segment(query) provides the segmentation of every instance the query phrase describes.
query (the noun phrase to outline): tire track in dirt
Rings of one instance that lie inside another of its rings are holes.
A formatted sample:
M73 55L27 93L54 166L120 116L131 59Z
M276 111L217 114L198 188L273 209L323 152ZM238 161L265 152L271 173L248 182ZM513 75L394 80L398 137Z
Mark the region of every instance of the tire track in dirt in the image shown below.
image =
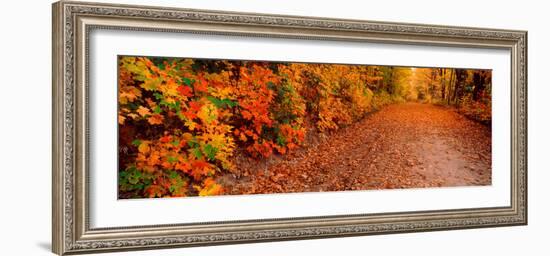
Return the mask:
M310 145L284 157L273 157L267 160L257 161L250 159L240 159L241 175L237 177L222 177L221 181L227 188L226 193L231 194L356 190L478 185L491 185L491 132L490 128L468 119L457 113L452 108L418 103L402 103L388 106L343 129L319 139Z

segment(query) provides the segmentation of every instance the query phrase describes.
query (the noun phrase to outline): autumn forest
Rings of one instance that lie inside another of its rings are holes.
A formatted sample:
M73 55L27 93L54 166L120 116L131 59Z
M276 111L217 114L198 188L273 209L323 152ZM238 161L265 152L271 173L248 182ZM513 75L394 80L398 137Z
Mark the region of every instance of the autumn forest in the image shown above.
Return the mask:
M139 198L280 193L487 185L491 185L491 102L492 74L490 70L432 67L415 67L279 62L152 57L120 56L118 60L118 182L120 199Z

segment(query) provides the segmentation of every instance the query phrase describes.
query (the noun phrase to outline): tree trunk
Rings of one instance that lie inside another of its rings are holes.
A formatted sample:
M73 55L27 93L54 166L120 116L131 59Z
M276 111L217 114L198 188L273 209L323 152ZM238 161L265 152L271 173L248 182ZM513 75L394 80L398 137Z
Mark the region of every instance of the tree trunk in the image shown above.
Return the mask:
M473 75L473 81L474 85L473 98L474 101L479 101L481 97L481 94L485 88L485 71L475 71Z
M431 74L432 75L430 83L430 93L432 100L436 95L436 83L437 73L437 69L433 68Z
M464 88L465 74L465 70L459 69L456 70L456 75L455 88L453 94L453 101L456 106L458 102L458 101L462 96L463 86Z
M447 104L450 104L451 100L451 94L452 92L454 79L456 75L455 76L455 71L456 70L452 69L451 70L450 78L448 86L447 100Z

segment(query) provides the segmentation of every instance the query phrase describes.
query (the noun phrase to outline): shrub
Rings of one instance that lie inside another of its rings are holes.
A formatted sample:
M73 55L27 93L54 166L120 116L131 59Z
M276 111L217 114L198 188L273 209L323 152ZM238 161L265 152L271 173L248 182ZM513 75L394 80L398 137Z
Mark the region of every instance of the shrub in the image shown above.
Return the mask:
M349 65L250 62L244 61L210 61L172 58L120 57L119 62L119 108L118 112L119 132L119 189L121 198L193 196L204 196L224 193L224 188L216 179L220 173L235 171L235 164L232 159L237 148L241 148L251 157L260 159L269 157L274 154L282 154L301 146L308 131L304 125L306 119L314 120L315 128L322 132L333 131L360 119L372 109L400 100L383 90L373 92L366 83L380 83L380 77L368 77L369 68Z

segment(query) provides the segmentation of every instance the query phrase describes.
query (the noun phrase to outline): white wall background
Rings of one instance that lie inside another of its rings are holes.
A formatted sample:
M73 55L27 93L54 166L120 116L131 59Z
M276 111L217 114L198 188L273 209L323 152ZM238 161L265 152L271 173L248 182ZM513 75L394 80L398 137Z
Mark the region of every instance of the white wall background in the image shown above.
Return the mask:
M121 253L115 253L110 255L335 255L396 254L417 255L549 255L550 251L544 244L550 241L548 233L550 226L550 174L547 165L550 124L548 112L550 108L550 86L545 73L550 55L549 8L544 1L498 1L458 0L446 2L434 0L399 1L395 0L362 1L342 0L335 1L303 0L234 0L168 1L120 0L116 2L238 11L406 22L529 30L529 57L529 226L359 237L236 245ZM2 207L0 211L0 255L50 255L51 183L51 106L51 20L50 1L21 1L4 2L0 19L0 121L0 191Z

